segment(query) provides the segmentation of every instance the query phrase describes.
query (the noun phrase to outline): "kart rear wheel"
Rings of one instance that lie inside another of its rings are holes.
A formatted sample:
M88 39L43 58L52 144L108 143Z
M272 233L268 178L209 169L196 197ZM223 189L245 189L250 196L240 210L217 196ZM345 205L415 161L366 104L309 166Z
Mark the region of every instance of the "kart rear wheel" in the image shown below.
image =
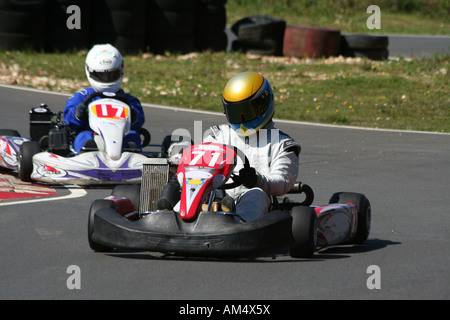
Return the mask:
M317 216L314 209L310 207L301 206L297 206L291 210L292 222L292 233L294 240L294 245L290 249L290 253L291 257L296 258L310 258L314 253L316 247L317 241Z
M88 240L90 248L94 251L99 252L109 252L113 250L113 248L108 247L98 243L93 240L92 237L95 229L94 220L94 216L96 212L102 209L108 208L112 208L116 209L116 206L114 202L110 200L99 199L94 201L91 205L89 213L88 226Z
M354 203L357 209L357 229L355 237L348 243L355 244L361 244L366 241L369 235L371 226L371 206L369 200L363 194L346 192L334 193L329 202L330 204L337 203Z
M20 148L19 155L19 177L21 181L28 182L32 182L31 175L33 171L33 156L41 151L41 147L39 143L35 141L27 141L22 144Z

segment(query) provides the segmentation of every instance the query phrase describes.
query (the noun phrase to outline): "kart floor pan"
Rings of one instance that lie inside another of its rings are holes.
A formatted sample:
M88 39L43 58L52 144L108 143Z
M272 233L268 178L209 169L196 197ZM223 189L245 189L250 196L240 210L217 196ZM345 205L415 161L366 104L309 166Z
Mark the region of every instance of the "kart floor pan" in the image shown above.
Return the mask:
M184 222L174 211L163 211L150 214L144 218L137 221L128 221L111 208L105 208L96 212L94 218L95 230L91 238L96 242L111 248L141 250L154 252L171 253L181 255L186 254L198 256L238 256L270 249L288 247L293 243L292 230L292 219L290 215L280 211L272 212L263 218L252 222L242 223L235 222L233 216L216 213L201 212L196 222Z

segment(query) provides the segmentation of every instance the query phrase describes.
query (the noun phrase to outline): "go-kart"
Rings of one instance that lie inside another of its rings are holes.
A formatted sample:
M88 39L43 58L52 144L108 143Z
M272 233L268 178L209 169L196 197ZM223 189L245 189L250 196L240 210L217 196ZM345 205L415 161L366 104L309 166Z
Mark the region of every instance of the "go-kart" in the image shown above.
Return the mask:
M26 141L30 141L28 139L22 138L20 134L17 130L7 129L0 129L0 168L5 168L13 170L18 170L18 157L20 150L21 145Z
M85 99L84 104L88 106L89 126L94 132L95 147L84 147L81 152L74 152L72 143L74 134L61 118L62 112L58 114L53 113L44 105L39 108L32 109L30 117L30 129L32 140L21 138L18 133L7 130L0 140L0 164L10 169L18 170L19 178L24 181L86 185L121 184L135 184L141 181L143 162L149 157L161 156L161 152L141 152L138 148L123 146L123 137L130 130L132 121L132 113L126 97L110 93L96 92ZM142 129L140 133L142 138L142 147L159 145L150 145L150 134L146 129Z
M182 188L178 212L173 210L155 210L154 205L160 196L163 185L170 179L168 164L161 160L148 159L144 164L144 173L141 185L127 186L117 186L109 197L93 201L90 208L88 226L88 238L91 249L101 252L107 252L114 249L129 250L138 250L186 256L245 256L267 250L289 248L290 256L298 258L310 258L318 247L346 243L362 243L367 239L370 229L371 214L370 203L364 195L355 193L337 193L332 196L329 206L311 207L315 194L309 186L299 183L291 190L291 194L305 194L304 202L295 202L285 198L281 201L273 196L270 212L261 218L247 222L235 212L227 210L216 197L217 191L225 192L229 188L234 188L242 183L242 179L233 173L238 158L244 162L245 166L249 166L248 161L241 152L232 147L210 143L190 146L184 150L175 178ZM231 177L232 183L226 183Z

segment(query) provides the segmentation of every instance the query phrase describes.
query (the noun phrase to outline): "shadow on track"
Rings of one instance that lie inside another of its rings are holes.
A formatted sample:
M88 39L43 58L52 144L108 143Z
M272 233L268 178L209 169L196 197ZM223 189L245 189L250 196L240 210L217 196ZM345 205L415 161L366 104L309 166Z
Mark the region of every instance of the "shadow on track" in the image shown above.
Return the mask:
M364 244L358 245L341 245L318 249L312 258L308 259L297 259L291 258L287 249L279 249L275 251L264 252L246 257L188 257L176 255L138 251L132 251L116 250L105 255L115 258L146 260L186 261L209 262L215 261L219 262L238 263L277 263L310 262L349 258L356 254L369 252L382 249L388 246L401 244L401 243L388 240L374 239L369 239Z

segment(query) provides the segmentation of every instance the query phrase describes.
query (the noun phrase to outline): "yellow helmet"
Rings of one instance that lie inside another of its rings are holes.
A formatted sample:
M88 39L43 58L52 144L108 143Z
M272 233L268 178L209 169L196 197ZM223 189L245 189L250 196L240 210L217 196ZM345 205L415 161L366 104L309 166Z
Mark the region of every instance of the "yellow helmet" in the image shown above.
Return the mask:
M273 91L267 79L258 73L252 72L244 72L238 74L230 79L224 89L222 102L224 107L224 112L231 127L242 136L247 136L257 132L260 129L266 126L272 118L274 114L274 102Z

